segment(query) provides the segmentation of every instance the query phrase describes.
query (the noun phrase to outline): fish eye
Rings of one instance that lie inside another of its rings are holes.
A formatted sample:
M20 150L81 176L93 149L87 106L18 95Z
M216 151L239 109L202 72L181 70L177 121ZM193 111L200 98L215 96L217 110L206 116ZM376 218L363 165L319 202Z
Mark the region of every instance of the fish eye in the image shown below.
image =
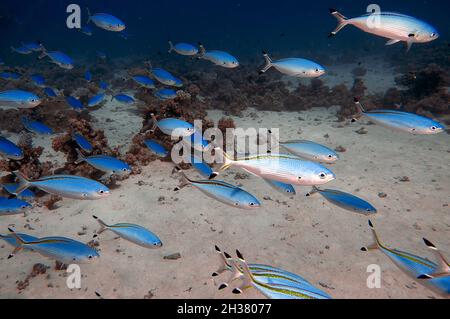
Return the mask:
M322 179L325 179L326 178L326 174L324 173L322 173L318 176Z
M301 180L303 178L300 176L299 175L298 180Z
M127 168L125 168L121 169L125 172L127 171Z
M89 254L88 259L92 259L93 257L94 256L90 255Z
M319 70L320 69L316 68L316 72L319 72Z
M430 36L433 37L437 36L436 35L435 31L434 33L433 31Z
M437 129L437 127L436 126L432 126L431 129L432 131L433 129L433 131Z
M235 206L239 206L239 203L237 202L235 202Z
M333 158L333 155L330 154L329 156L328 154L328 158L331 158L329 159Z

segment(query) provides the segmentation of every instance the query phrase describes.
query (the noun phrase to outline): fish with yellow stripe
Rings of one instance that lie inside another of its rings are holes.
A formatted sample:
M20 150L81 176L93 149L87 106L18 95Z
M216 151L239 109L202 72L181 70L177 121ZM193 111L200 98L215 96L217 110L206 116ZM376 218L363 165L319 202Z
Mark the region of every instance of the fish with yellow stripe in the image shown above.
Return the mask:
M407 252L396 249L389 248L381 242L375 229L372 222L369 219L369 223L374 239L374 243L369 246L361 248L362 251L366 251L379 250L392 260L391 261L405 273L412 278L432 290L442 295L446 296L450 296L450 277L448 274L448 264L440 253L436 254L439 259L439 265L429 260ZM425 240L426 245L437 252L437 250L434 245L427 240ZM442 276L442 273L447 273L447 276ZM440 274L435 277L431 274Z
M93 216L99 223L101 227L95 236L96 237L100 234L107 230L109 230L124 239L134 243L142 247L149 248L158 248L163 246L162 241L154 233L147 229L141 226L135 224L125 223L120 223L113 225L109 225L104 222L96 216Z
M246 191L238 187L222 181L212 180L208 180L194 181L188 178L179 167L175 167L174 172L179 173L182 177L182 181L181 185L174 189L177 191L187 186L192 185L206 195L223 203L241 209L256 209L261 207L261 204L258 199Z
M296 275L273 267L262 265L249 265L239 251L236 251L238 259L235 259L224 252L226 259L225 263L232 268L233 273L232 277L228 282L220 285L219 289L224 289L233 281L237 279L242 279L242 284L238 287L233 289L233 294L241 294L246 290L252 287L256 289L269 299L332 299L329 295L317 288L301 277Z
M20 251L24 250L36 252L44 256L66 264L90 263L99 257L98 252L93 248L83 243L69 238L61 237L47 237L38 239L34 239L30 236L21 234L17 234L10 228L11 236L16 240L11 242L15 247L14 251L9 255L8 259L10 259Z
M217 161L217 155L222 158L223 165L218 172L223 171L233 166L241 168L250 173L266 179L277 181L288 184L303 186L314 186L326 184L336 178L335 174L321 164L304 160L296 156L281 154L272 154L272 153L242 157L235 160L229 155L219 148L215 148L216 158Z

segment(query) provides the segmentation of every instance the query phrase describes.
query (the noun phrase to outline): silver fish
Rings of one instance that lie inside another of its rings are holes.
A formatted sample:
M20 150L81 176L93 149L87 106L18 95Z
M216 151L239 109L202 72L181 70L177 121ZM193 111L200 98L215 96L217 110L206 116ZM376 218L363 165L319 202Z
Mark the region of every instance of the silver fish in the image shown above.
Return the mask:
M330 34L330 38L334 36L347 25L352 25L368 33L383 37L390 40L385 45L391 45L400 42L405 42L409 51L413 43L426 43L436 40L439 36L438 31L431 25L423 21L413 17L402 14L390 12L377 12L366 14L362 16L350 19L348 19L343 15L334 9L330 9L331 14L338 20L338 27Z
M140 246L147 248L158 248L163 246L162 241L154 233L143 227L138 225L127 223L121 223L113 225L109 225L104 222L96 216L93 216L99 223L101 227L97 234L98 235L107 230L109 230L121 237Z
M217 161L217 154L223 158L223 165L218 172L223 171L232 166L239 167L253 174L263 178L282 182L287 184L308 186L323 185L337 178L330 170L318 163L306 161L294 156L282 154L266 154L243 157L235 160L219 148L215 148Z
M104 198L110 195L110 192L108 188L99 182L79 176L69 175L56 175L40 178L39 180L31 181L26 178L22 173L15 171L14 174L19 178L20 185L15 191L14 195L18 195L24 190L30 187L36 187L46 192L51 194L73 199L86 200L96 200Z
M189 185L192 185L208 196L228 205L242 209L255 209L261 206L260 202L254 196L242 189L236 186L220 181L211 180L197 181L190 180L181 170L180 168L176 167L175 170L183 176L183 183L174 190L177 191Z

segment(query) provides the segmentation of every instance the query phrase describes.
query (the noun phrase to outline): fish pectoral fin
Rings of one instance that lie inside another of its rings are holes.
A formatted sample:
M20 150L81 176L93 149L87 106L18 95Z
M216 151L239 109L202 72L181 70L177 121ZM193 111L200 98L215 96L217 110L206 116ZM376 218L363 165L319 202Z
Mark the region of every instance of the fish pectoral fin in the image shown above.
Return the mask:
M395 44L401 41L401 40L392 39L386 42L386 46L394 45Z
M373 244L366 246L362 247L361 250L361 251L370 252L368 251L378 250L379 248L379 246L378 245L374 243L375 244Z

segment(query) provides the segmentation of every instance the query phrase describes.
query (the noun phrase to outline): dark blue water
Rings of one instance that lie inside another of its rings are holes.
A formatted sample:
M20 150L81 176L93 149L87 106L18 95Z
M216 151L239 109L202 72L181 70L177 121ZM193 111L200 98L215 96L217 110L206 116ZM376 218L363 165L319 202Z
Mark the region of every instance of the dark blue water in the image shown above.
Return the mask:
M329 32L335 28L336 21L328 12L329 7L336 8L349 18L366 13L367 6L372 2L343 0L307 1L284 0L278 1L214 1L208 0L174 1L146 1L130 0L126 1L112 0L105 1L71 0L28 0L22 1L2 0L0 4L0 36L2 43L0 51L0 57L9 62L25 62L27 58L10 55L10 45L18 46L21 41L41 40L49 50L61 50L72 56L92 54L98 50L105 51L110 57L125 57L131 55L153 55L167 50L167 40L193 42L202 41L207 48L222 49L233 53L241 60L260 59L261 50L279 52L287 56L292 52L298 52L311 57L319 52L334 55L350 50L364 54L371 54L386 51L384 44L386 40L366 34L351 27L346 28L334 39L326 39ZM377 2L384 11L395 11L415 16L432 24L441 32L441 38L431 45L449 41L450 22L447 15L450 10L450 2L445 0L412 1L384 0ZM127 30L132 36L126 41L115 34L93 27L95 33L91 38L66 27L66 6L71 3L77 3L82 7L83 21L87 20L86 7L90 8L91 12L106 12L118 16L127 24ZM399 46L393 46L386 50L399 50Z

